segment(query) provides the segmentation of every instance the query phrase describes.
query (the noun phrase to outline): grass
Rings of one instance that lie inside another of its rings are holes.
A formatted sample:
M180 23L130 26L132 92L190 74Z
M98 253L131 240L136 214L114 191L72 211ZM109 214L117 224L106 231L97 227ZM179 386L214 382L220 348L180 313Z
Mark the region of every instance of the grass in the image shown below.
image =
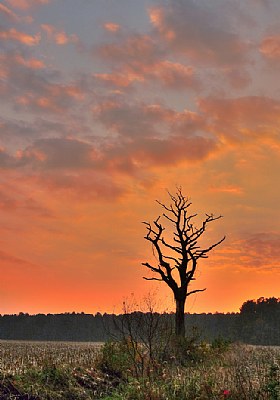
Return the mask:
M189 348L181 342L179 351L171 348L169 352L151 359L147 352L141 353L141 345L136 351L132 341L109 343L102 347L93 343L14 342L2 341L0 345L0 399L40 400L73 399L89 400L93 399L120 400L213 400L217 399L242 400L280 400L280 347L261 347L219 343L215 343L211 346L201 343Z

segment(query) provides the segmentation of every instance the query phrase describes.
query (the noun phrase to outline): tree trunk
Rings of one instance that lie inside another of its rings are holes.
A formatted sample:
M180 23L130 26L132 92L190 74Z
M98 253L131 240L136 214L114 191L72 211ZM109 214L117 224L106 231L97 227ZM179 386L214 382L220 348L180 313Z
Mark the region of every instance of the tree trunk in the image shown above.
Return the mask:
M175 324L175 335L185 337L185 322L184 317L185 303L186 299L176 299L175 297L176 305Z

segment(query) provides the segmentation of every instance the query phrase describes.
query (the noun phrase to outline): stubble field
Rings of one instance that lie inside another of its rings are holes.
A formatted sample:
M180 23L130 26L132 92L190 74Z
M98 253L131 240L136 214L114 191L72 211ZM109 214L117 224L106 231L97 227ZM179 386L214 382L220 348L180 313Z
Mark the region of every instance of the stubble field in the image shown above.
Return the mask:
M174 357L164 361L151 360L146 353L143 359L131 349L131 344L108 344L104 346L100 343L44 342L0 341L0 399L40 400L73 399L89 400L93 399L120 400L173 400L194 399L269 400L280 400L280 347L260 347L231 344L228 348L213 348L202 343L197 348L195 357L191 357L185 362L179 361ZM135 370L140 362L147 364L140 374Z

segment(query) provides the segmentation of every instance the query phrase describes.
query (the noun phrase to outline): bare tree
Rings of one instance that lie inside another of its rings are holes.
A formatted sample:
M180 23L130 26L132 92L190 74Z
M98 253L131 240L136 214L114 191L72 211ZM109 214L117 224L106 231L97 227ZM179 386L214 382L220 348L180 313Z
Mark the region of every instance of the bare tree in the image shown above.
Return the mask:
M185 306L187 297L195 293L203 291L207 289L200 289L190 290L191 283L195 278L195 274L199 260L208 257L208 253L214 248L224 241L225 237L211 245L205 248L201 247L199 243L201 237L206 230L208 224L221 218L221 215L216 217L212 214L206 214L205 218L198 228L194 224L194 218L198 215L189 213L189 208L192 204L189 199L182 194L182 189L178 187L175 196L168 192L171 202L169 206L157 201L164 210L163 214L156 219L153 223L145 222L147 232L145 239L152 243L154 254L158 261L157 266L153 265L148 262L141 263L158 276L154 277L144 277L144 279L149 280L163 281L169 286L173 293L176 305L175 322L175 334L179 336L185 336L185 324L184 320ZM173 226L172 239L166 239L164 236L164 228L160 221L162 217Z

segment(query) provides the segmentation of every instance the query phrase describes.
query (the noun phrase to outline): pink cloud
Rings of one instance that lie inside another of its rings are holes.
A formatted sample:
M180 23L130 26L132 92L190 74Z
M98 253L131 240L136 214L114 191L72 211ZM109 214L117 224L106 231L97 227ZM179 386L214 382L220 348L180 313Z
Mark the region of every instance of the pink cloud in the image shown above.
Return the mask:
M115 23L109 22L108 22L104 24L104 28L108 31L114 33L119 31L120 29L120 25Z
M155 166L166 166L170 165L177 166L185 162L196 161L200 161L206 159L212 152L216 151L216 144L215 140L209 138L205 138L201 136L177 136L173 135L165 139L149 138L142 140L135 141L134 145L127 147L132 147L132 156L139 164Z
M76 43L79 41L77 35L73 34L68 35L63 31L58 31L54 26L46 24L41 24L41 28L46 32L48 39L53 41L58 45L65 45L69 43Z
M109 129L113 130L119 136L111 145L104 149L103 160L104 164L113 165L126 165L128 169L134 170L140 167L148 168L149 166L176 165L185 162L205 159L210 154L215 151L217 147L217 143L214 137L205 137L201 134L195 133L200 131L206 122L197 114L187 110L183 112L176 112L171 109L165 108L158 104L148 106L144 104L130 105L113 102L107 102L98 105L94 111L97 119ZM137 125L134 121L138 121Z
M13 8L17 8L20 9L25 10L37 5L41 5L48 4L50 0L6 0Z
M241 186L228 185L226 186L211 186L209 187L209 191L213 192L217 192L229 194L238 195L242 195L243 193L243 188L239 187Z
M95 74L94 77L99 80L117 87L128 87L134 83L148 81L157 82L166 87L174 89L194 88L198 87L198 82L196 79L193 68L179 63L175 63L168 61L162 61L149 65L144 65L144 59L142 64L125 65L115 72L103 74Z
M1 66L0 71L0 75L3 79L4 78L12 77L13 72L13 68L22 66L28 69L35 70L40 70L46 67L43 61L39 59L35 58L28 58L23 56L19 53L15 52L16 53L4 54L0 55Z
M223 249L217 249L215 256L211 259L209 259L210 264L216 265L215 263L227 265L236 268L247 268L265 271L265 270L272 271L279 269L280 243L280 238L278 233L268 232L264 232L260 233L256 233L245 235L242 237L225 242Z
M142 81L145 79L138 74L126 74L123 72L115 72L113 73L101 73L95 74L93 75L96 80L108 84L110 85L108 86L115 86L120 88L124 88L129 86L133 83L138 81Z
M43 61L39 59L33 58L25 58L18 54L16 54L13 58L14 62L18 63L18 64L26 66L27 68L34 69L40 69L45 68L45 65Z
M275 60L280 58L280 35L274 35L272 36L268 36L263 39L260 45L259 49L261 54L265 57L269 59Z
M175 63L167 60L158 63L151 67L148 75L152 78L158 78L160 82L162 82L165 86L178 89L188 87L196 87L198 84L194 76L194 67L186 66L180 63Z
M147 35L130 35L126 39L116 43L107 44L99 46L96 50L99 55L106 60L113 60L118 63L128 63L135 62L139 63L150 64L158 60L159 55L162 54L162 50L158 48L157 44L153 39L153 38Z
M37 176L37 184L51 191L55 191L64 195L67 200L69 200L69 196L76 199L81 203L81 201L88 201L94 199L104 202L105 201L111 202L122 197L128 189L107 174L108 173L97 172L93 171L84 171L80 174L74 173L70 174L69 172L53 173L45 173Z
M185 88L198 88L198 82L195 76L195 71L193 67L177 62L170 61L165 58L166 55L164 50L152 37L145 35L133 35L126 38L117 43L103 45L99 47L98 54L106 61L113 62L115 66L112 73L95 74L96 78L104 82L110 83L113 85L121 87L127 87L134 83L147 81L152 82L157 82L167 87L176 89Z
M18 16L10 9L3 4L0 4L0 13L4 14L4 15L13 20L18 20Z
M237 98L210 98L201 99L198 103L199 108L208 120L208 129L214 133L226 139L233 141L247 141L258 137L264 141L267 137L278 141L279 135L278 125L280 122L280 101L271 98L262 96L248 96Z
M28 46L32 46L36 45L40 42L41 38L40 34L32 35L34 36L21 32L20 32L13 28L9 29L10 30L0 32L0 39L7 40L15 41L19 42Z
M69 107L75 103L79 104L80 101L84 98L84 94L78 86L74 85L65 85L61 84L44 83L35 90L23 95L16 96L15 100L18 106L44 112L49 112L53 113L58 114Z

